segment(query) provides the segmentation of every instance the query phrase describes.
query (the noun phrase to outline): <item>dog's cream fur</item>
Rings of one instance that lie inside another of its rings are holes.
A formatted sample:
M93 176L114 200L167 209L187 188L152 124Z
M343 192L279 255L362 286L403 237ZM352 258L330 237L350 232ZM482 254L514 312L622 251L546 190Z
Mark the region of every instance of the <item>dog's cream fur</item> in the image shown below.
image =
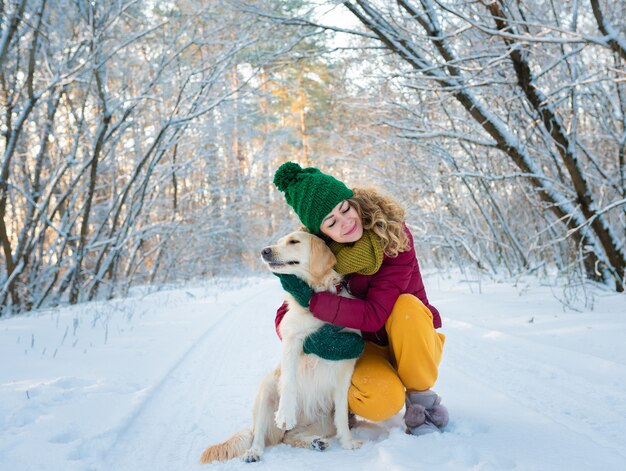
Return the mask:
M323 450L329 446L331 437L336 435L342 447L352 449L360 447L362 443L353 439L348 424L348 390L356 360L327 361L316 356L303 354L303 342L308 335L318 330L324 323L313 316L308 309L302 307L290 294L286 293L289 310L281 322L282 354L280 366L262 381L255 401L253 413L253 427L238 433L225 442L206 448L201 457L201 464L218 460L222 461L241 456L248 462L259 461L265 447L285 443L291 446ZM262 253L264 260L272 272L284 274L293 274L308 283L314 291L334 291L341 278L332 268L336 262L335 257L322 240L306 232L294 232L279 240L276 245L265 248Z

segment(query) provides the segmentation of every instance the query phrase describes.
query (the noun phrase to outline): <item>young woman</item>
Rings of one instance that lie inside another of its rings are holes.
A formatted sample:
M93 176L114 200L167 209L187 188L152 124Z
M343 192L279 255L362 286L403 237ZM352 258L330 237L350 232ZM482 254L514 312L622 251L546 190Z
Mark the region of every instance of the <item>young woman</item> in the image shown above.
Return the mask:
M302 168L293 161L280 166L275 175L274 183L309 231L324 238L337 258L335 270L345 276L352 299L328 293L314 293L306 287L283 283L286 290L298 294L298 302L307 305L315 317L337 326L360 329L365 340L365 347L356 365L349 394L349 407L353 413L373 421L384 420L396 414L406 405L405 421L408 433L419 434L440 430L448 423L448 411L441 405L439 396L431 390L437 378L445 337L434 329L441 327L441 319L437 310L429 303L421 276L411 234L404 223L404 210L392 199L370 189L350 189L340 181L316 168ZM287 308L285 303L277 313L276 323L278 332ZM309 351L325 358L324 351Z

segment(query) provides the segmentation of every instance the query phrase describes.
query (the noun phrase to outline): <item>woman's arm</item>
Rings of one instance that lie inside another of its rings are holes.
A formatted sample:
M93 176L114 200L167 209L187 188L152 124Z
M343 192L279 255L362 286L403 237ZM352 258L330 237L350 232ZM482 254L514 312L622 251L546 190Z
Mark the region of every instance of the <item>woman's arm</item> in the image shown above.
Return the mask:
M371 278L365 299L353 299L342 297L329 293L315 293L312 297L310 303L310 311L319 319L340 326L358 329L367 332L375 332L382 328L388 318L399 295L405 291L410 281L417 262L416 262L414 250L412 249L393 258L386 257L378 272Z
M286 301L284 301L277 311L277 313L275 319L275 324L276 332L279 338L282 340L282 337L280 331L280 324L283 318L286 314L288 310L288 305Z

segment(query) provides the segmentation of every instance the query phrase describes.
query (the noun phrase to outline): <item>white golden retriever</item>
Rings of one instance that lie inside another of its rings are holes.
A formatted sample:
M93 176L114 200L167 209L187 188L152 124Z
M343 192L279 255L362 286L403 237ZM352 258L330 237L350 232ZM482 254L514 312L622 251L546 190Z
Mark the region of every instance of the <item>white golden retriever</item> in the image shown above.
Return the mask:
M254 404L252 428L241 431L223 443L209 447L203 453L200 460L203 464L219 460L223 461L242 456L245 462L254 462L260 460L265 447L283 443L296 447L308 448L323 451L330 445L330 438L336 435L342 447L348 449L355 449L361 446L361 442L353 439L348 423L348 390L356 360L328 361L314 355L303 354L303 342L308 335L318 330L325 323L313 316L308 309L302 307L290 294L286 293L289 310L279 325L282 338L282 354L280 366L262 381ZM341 278L332 268L336 262L335 257L322 240L307 232L294 232L279 240L277 244L263 249L262 258L272 272L295 275L306 282L315 292L326 291L334 292Z

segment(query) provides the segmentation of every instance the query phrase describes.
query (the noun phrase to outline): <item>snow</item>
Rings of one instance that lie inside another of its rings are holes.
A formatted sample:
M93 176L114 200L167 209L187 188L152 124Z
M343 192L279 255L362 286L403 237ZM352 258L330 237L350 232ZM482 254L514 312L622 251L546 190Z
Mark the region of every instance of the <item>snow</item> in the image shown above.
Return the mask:
M449 409L451 421L444 433L417 437L404 434L401 414L381 424L361 421L353 433L367 443L357 451L344 451L336 443L324 453L281 446L269 449L260 463L246 464L238 460L205 466L197 464L204 447L221 441L250 424L252 403L259 380L277 364L281 346L274 332L274 313L282 298L279 282L272 277L213 282L154 292L136 292L131 298L42 311L0 321L0 470L89 470L284 470L298 468L309 470L350 469L359 470L626 470L626 296L598 290L593 292L594 309L566 310L553 295L553 289L529 278L515 285L483 282L479 285L432 276L426 279L430 299L442 312L447 339L437 389Z

